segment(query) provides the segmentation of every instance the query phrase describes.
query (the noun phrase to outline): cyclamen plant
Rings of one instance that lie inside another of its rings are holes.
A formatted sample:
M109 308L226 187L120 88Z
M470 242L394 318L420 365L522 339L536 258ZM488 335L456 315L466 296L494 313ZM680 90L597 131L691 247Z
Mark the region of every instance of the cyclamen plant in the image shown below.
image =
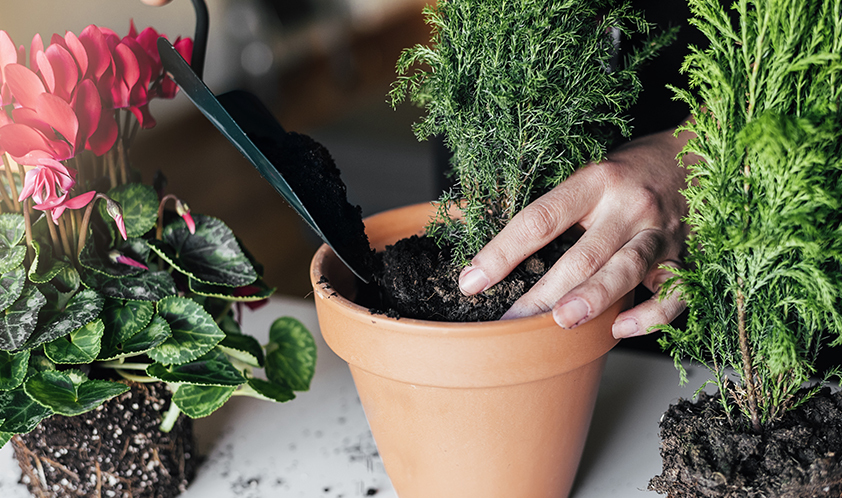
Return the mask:
M193 418L208 415L236 394L283 402L294 398L294 391L307 390L314 371L315 343L303 325L290 317L279 318L271 327L268 346L241 332L237 315L244 305L257 306L274 292L261 280L262 269L220 219L191 213L184 201L137 182L138 175L129 167L128 150L139 129L156 126L147 106L153 98L173 98L178 87L163 71L156 48L157 32L150 27L138 33L132 23L127 37L93 25L76 34L54 35L47 47L36 34L27 57L24 46L16 47L6 32L0 31L0 149L5 167L0 179L0 355L0 447L16 434L26 433L53 414L72 416L84 413L129 389L120 377L136 382L164 381L175 394L160 427L167 432L181 412ZM193 41L179 38L173 45L189 60ZM164 209L172 200L176 213ZM255 377L262 368L266 379Z
M647 36L651 27L627 1L591 0L572 2L537 0L443 0L424 10L427 21L432 27L431 47L419 45L404 51L397 64L399 77L391 92L393 106L407 98L426 109L426 115L413 129L420 140L440 133L453 154L451 162L457 189L443 194L438 217L428 230L439 241L454 244L454 264L464 265L526 205L568 177L579 165L603 160L615 134L631 135L631 118L626 114L642 89L636 71L674 38L675 29L655 35L627 54L618 53L620 40L638 34ZM458 220L447 215L455 204L461 213Z
M671 349L683 381L687 381L681 358L702 362L712 371L722 405L734 425L742 421L755 432L815 394L818 389L800 389L814 375L817 356L825 346L842 344L842 138L842 3L838 0L740 0L734 3L735 22L715 0L690 0L693 21L711 42L707 50L695 49L684 63L695 91L677 90L678 96L690 105L695 119L685 127L697 135L683 151L700 156L703 160L690 166L690 185L684 192L690 207L689 223L694 231L689 241L689 268L678 271L670 291L680 291L690 310L686 331L666 326L661 345ZM738 381L729 380L728 368L737 372ZM744 416L740 420L731 416L735 410Z

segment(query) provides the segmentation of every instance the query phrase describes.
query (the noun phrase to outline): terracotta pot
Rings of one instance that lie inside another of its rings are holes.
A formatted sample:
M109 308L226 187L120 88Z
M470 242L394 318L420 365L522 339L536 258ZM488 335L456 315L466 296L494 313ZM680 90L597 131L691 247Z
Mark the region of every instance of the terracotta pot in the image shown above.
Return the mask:
M311 275L320 327L326 342L337 355L347 360L383 463L400 498L563 498L570 491L586 438L606 354L616 343L611 334L612 319L631 301L628 295L604 314L573 330L562 330L548 314L508 321L453 323L391 318L374 314L354 302L357 281L327 246L322 246L312 260ZM421 232L435 209L428 203L381 213L364 221L372 246L378 251L400 239Z

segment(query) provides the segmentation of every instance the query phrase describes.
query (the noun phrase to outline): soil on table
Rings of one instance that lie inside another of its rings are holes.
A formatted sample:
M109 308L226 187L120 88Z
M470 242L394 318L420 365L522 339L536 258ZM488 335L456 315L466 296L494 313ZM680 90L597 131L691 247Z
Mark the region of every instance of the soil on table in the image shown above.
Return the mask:
M55 416L42 422L33 432L12 439L15 456L23 471L22 480L35 497L68 497L171 498L183 492L194 476L198 464L193 445L192 421L182 415L170 433L160 433L161 412L169 407L171 393L164 385L154 384L131 384L131 390L107 402L95 410L76 417Z
M452 253L450 246L439 248L433 239L425 236L413 236L401 240L376 255L378 259L378 271L375 275L377 290L370 289L361 295L369 297L359 299L360 304L391 316L455 322L490 321L499 319L512 305L521 296L533 286L572 244L567 238L561 237L521 263L506 279L481 294L465 297L458 288L458 279L461 269L451 265Z
M773 498L842 497L842 392L833 393L825 387L818 395L764 428L761 434L752 433L747 427L731 428L718 397L701 393L697 402L682 400L668 409L660 424L663 473L650 481L649 488L670 497Z

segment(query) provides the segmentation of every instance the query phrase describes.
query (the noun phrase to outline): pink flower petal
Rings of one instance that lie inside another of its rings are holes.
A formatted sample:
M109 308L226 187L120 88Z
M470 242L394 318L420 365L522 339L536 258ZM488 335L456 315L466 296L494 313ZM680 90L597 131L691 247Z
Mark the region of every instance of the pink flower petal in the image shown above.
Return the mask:
M134 114L140 125L142 129L150 129L155 127L157 123L154 117L150 113L148 103L141 106L133 106L128 109Z
M63 99L58 96L47 93L43 93L37 97L36 112L47 122L71 145L76 144L79 127L79 123L73 108Z
M115 119L113 110L103 107L101 112L100 119L95 132L88 140L86 149L93 151L95 155L100 156L106 153L115 144L119 132L117 123Z
M17 48L8 33L0 29L0 68L1 68L8 64L19 62Z
M88 56L85 47L79 39L74 33L67 31L64 39L66 47L76 61L80 76L84 76L87 72L88 64Z
M66 101L70 100L73 91L79 80L79 74L76 62L73 57L67 49L59 45L51 45L45 52L53 71L55 79L55 88L52 92Z
M18 162L22 164L32 164L25 159L28 154L34 151L52 152L52 147L50 143L43 134L29 126L17 123L15 123L0 128L0 146L5 150Z
M101 118L102 106L99 93L93 81L89 79L85 79L78 86L73 104L74 110L79 123L79 131L73 148L78 151L84 148L87 142L95 132Z
M29 66L34 69L37 69L38 66L35 58L36 54L40 53L44 51L44 45L40 34L35 34L32 41L30 45L30 55ZM18 61L21 63L23 61Z
M113 58L117 69L114 74L123 81L127 88L132 88L138 81L140 77L140 72L139 63L133 51L127 46L121 43L115 49L113 53Z
M96 196L96 191L91 191L86 193L78 195L72 198L66 200L63 204L66 208L71 209L78 209L83 207L87 205Z
M22 65L18 64L10 64L5 67L4 72L6 80L9 85L12 95L22 106L34 108L37 100L37 96L46 91L43 83L36 73Z
M85 76L94 78L96 81L102 76L111 64L111 54L102 31L96 25L88 25L79 36L79 40L85 49L88 60L88 67Z
M55 92L56 83L56 79L53 68L44 51L39 51L33 55L36 61L34 66L32 66L35 70L41 74L44 84L49 92Z

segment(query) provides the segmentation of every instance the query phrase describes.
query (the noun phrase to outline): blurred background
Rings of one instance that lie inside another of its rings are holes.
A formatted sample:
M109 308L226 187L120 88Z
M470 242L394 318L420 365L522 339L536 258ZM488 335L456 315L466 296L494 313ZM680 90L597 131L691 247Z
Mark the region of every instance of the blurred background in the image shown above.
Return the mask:
M271 108L285 129L310 135L329 149L347 186L350 201L361 206L364 216L404 204L428 201L438 196L432 144L417 140L410 129L422 111L406 103L393 110L386 97L395 76L395 63L402 48L429 40L429 27L425 25L420 11L429 0L206 0L211 20L204 79L215 94L238 88L254 92ZM153 100L151 111L159 126L139 133L131 151L133 166L141 171L146 184L159 169L168 178L168 190L188 202L194 212L215 216L226 222L266 268L265 281L281 293L302 297L309 293L309 261L320 242L299 217L181 93L172 101ZM36 32L48 43L52 33L78 32L91 23L126 35L132 18L139 31L150 25L173 41L177 36L193 36L195 17L191 0L175 0L164 7L150 7L137 0L5 0L0 3L0 29L7 31L17 45L29 46Z

